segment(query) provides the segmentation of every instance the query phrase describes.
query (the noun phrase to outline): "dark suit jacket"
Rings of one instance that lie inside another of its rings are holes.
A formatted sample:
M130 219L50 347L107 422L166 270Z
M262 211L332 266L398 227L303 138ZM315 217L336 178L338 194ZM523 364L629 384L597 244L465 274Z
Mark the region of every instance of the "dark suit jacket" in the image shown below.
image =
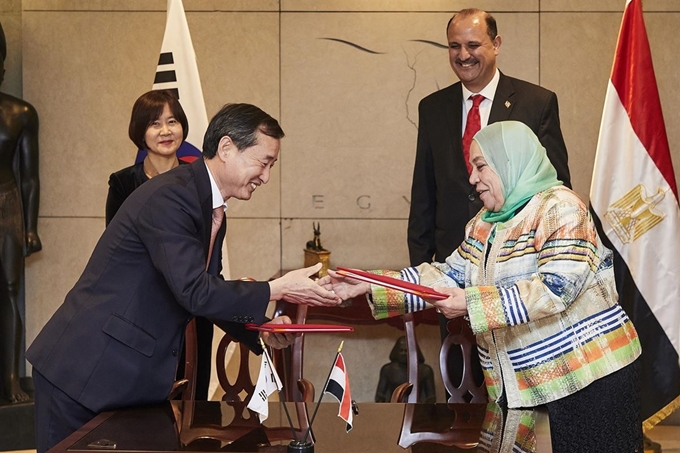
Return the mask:
M143 160L138 163L111 174L108 182L109 188L106 203L106 211L105 224L109 224L124 202L137 188L150 179L145 173ZM205 318L197 316L196 323L197 351L196 364L195 400L204 400L208 398L209 387L211 375L213 324ZM177 372L177 377L181 379L184 375L184 356L182 351L180 362ZM188 165L185 161L179 159L179 165Z
M42 375L76 401L95 412L126 406L161 402L166 399L173 384L186 324L194 315L220 320L233 336L253 346L258 334L243 330L244 322L262 323L270 295L268 282L224 281L219 274L220 249L226 229L224 225L216 241L208 271L205 270L211 231L212 199L210 181L203 158L189 165L184 165L149 180L131 194L102 235L82 275L63 303L40 333L27 352L26 357Z
M457 82L424 98L419 105L419 122L416 157L413 176L408 232L408 242L411 266L433 261L442 262L463 242L465 224L482 208L482 203L475 197L473 202L468 198L475 187L470 184L462 149L462 125L463 103L461 82ZM557 171L558 178L570 187L569 170L567 164L567 152L560 127L557 97L553 92L528 82L501 75L490 112L489 124L505 120L521 121L532 129L546 149L547 154Z

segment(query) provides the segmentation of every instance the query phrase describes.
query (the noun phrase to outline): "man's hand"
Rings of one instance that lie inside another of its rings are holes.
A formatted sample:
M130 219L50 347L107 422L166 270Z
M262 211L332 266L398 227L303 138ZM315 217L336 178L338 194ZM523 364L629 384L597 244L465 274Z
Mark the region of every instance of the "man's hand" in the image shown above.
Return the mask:
M340 304L343 301L338 296L320 286L314 281L308 278L320 270L322 265L320 262L315 265L307 268L295 270L288 273L282 277L269 282L271 294L270 300L278 300L282 299L288 302L296 304L318 305L325 306L332 306Z
M293 344L296 334L288 333L278 333L262 332L261 335L263 342L267 345L277 349L281 349ZM292 324L291 319L287 316L278 316L266 324Z
M317 283L329 291L333 292L344 300L350 299L370 292L370 284L346 277L332 270L328 270L328 275L320 279Z

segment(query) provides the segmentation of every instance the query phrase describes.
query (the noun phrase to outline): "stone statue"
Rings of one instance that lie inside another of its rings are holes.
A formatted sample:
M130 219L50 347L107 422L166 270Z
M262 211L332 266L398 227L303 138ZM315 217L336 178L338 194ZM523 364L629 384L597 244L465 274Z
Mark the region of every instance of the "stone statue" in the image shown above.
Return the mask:
M13 403L27 401L31 397L20 388L19 371L20 351L23 334L23 326L18 306L24 268L24 257L41 250L42 246L37 231L37 223L39 202L38 141L38 115L33 106L22 100L0 92L0 301L0 375L1 396ZM0 87L5 73L6 43L4 33L0 24Z
M390 363L386 364L381 368L379 381L375 397L375 402L390 402L393 391L400 385L408 381L407 358L407 342L405 336L401 336L397 340L390 354ZM424 363L425 359L419 347L418 348L419 376L418 375L419 389L418 402L422 402L431 403L436 401L435 387L434 382L434 374L432 368L428 365Z
M314 235L313 239L307 242L304 251L304 266L308 267L320 262L322 263L322 267L317 274L314 275L313 278L319 278L327 275L327 272L330 267L330 256L331 252L323 248L321 244L320 235L321 234L319 222L315 223L313 221L313 229Z
M313 221L313 229L314 235L313 240L307 241L306 247L308 250L321 251L325 251L321 244L320 237L321 232L320 231L320 222L314 223Z

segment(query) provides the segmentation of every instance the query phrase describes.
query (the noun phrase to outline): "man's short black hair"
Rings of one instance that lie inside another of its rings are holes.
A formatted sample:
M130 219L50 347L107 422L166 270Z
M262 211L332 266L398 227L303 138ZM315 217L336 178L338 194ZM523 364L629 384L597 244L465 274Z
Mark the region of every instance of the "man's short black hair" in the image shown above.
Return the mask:
M203 155L209 159L213 158L216 154L219 142L223 137L228 136L239 150L243 150L256 144L258 131L273 138L280 139L285 135L277 120L256 106L243 103L232 103L224 105L216 115L210 121L203 141Z

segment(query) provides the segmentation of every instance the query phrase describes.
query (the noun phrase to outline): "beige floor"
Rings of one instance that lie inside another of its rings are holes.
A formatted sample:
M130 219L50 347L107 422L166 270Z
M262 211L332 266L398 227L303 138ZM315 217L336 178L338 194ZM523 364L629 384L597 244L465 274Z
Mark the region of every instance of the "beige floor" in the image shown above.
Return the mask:
M680 453L680 426L672 425L660 425L655 427L648 433L648 437L662 446L662 453ZM35 453L35 450L22 450L20 451L11 451L6 453Z

